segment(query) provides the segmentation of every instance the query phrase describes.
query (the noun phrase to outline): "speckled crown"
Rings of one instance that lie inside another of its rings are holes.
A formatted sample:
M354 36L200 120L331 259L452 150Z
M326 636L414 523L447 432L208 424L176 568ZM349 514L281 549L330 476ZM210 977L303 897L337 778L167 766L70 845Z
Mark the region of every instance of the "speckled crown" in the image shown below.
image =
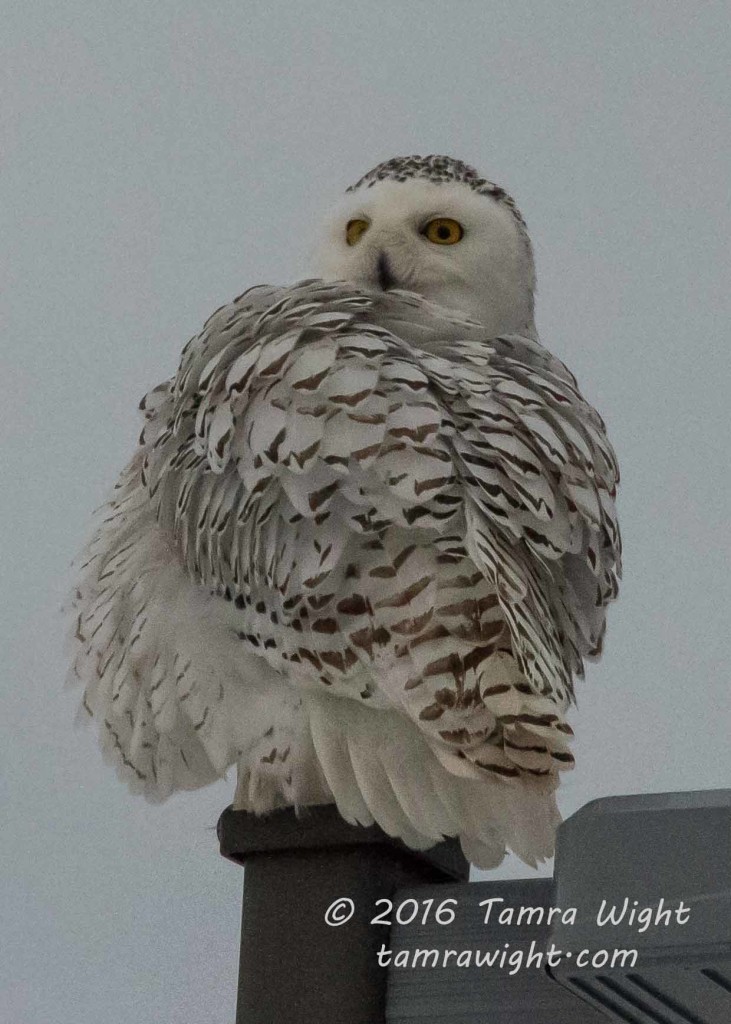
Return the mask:
M457 182L467 185L471 190L480 195L486 195L508 207L523 231L525 231L525 222L514 200L504 189L480 175L474 168L457 159L442 155L431 155L423 157L418 154L404 157L395 157L381 163L369 171L354 184L348 187L346 192L353 192L362 188L370 188L379 181L388 180L403 182L414 179L423 179L437 184Z

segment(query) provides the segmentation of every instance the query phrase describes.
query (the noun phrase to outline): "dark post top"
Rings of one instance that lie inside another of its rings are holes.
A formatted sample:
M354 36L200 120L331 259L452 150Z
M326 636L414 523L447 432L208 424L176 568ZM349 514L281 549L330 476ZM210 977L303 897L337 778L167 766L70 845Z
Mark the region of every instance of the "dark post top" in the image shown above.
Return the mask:
M469 877L470 864L463 855L458 840L449 839L423 851L411 849L399 839L391 837L376 825L364 827L351 825L342 818L334 805L318 805L304 808L297 814L290 808L279 810L265 816L259 816L243 811L236 811L229 807L221 815L217 827L221 855L241 865L254 855L285 851L328 850L368 846L386 847L395 855L409 862L419 862L429 871L443 875L448 881L466 881Z

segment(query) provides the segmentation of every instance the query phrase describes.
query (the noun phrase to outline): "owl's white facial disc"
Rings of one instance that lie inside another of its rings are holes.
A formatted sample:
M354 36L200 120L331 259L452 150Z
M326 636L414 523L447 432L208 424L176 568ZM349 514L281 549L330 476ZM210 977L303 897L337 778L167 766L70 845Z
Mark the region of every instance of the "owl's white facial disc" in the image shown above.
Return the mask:
M478 194L463 182L436 182L415 178L403 181L385 179L347 193L328 221L318 253L318 271L326 280L346 280L376 288L396 288L416 292L445 307L461 311L482 322L492 335L533 330L534 268L530 244L513 211L506 204L488 195ZM464 234L456 244L435 244L424 232L427 224L438 218L447 218L460 224ZM347 244L346 227L353 220L365 221L368 226L353 244Z

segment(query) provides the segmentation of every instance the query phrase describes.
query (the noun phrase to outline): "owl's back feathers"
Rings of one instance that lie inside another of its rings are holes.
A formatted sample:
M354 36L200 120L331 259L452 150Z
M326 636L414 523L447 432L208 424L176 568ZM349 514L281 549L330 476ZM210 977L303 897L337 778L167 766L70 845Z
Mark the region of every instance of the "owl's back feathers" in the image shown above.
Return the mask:
M583 660L601 649L606 605L616 595L620 544L614 509L617 467L600 418L582 398L570 373L531 337L488 338L480 325L404 292L370 292L349 285L307 281L290 288L256 288L219 310L184 350L178 374L142 401L145 423L139 449L120 481L87 552L76 596L75 674L85 685L84 705L99 723L102 745L130 784L152 798L208 782L238 763L237 805L263 812L276 806L334 801L348 820L373 821L419 847L457 833L470 857L486 865L498 862L507 845L531 862L551 854L558 771L571 765L565 716Z

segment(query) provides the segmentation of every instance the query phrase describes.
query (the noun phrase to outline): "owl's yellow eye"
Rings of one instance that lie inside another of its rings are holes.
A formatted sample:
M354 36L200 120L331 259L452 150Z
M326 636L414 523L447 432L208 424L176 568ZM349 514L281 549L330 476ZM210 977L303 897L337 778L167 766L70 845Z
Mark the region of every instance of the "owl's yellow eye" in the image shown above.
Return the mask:
M421 231L430 242L441 245L452 245L460 241L464 235L464 231L460 223L453 219L449 218L435 218L426 225Z
M356 244L364 233L367 231L370 225L368 221L361 219L353 219L348 222L346 226L346 243L351 246Z

